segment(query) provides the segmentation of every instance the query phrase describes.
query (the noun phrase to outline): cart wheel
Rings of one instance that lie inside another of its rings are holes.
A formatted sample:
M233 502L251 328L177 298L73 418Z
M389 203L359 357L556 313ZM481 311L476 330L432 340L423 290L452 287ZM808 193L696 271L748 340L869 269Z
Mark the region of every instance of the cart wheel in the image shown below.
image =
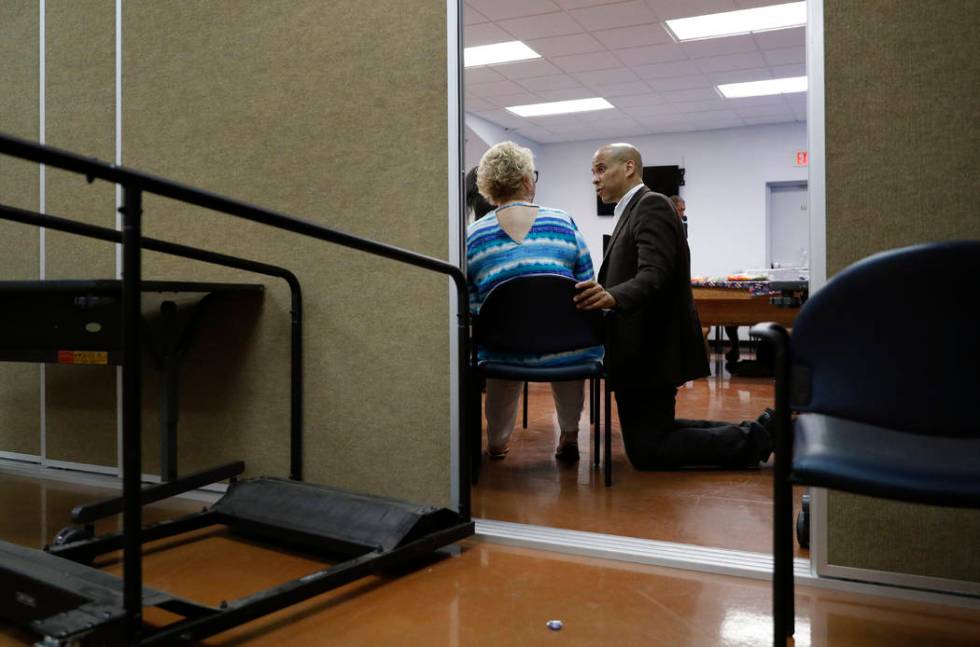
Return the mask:
M796 521L796 533L798 542L801 548L809 548L809 515L802 511L798 515Z
M92 539L94 535L92 531L89 527L77 526L66 526L57 533L52 542L52 546L61 546L84 540Z

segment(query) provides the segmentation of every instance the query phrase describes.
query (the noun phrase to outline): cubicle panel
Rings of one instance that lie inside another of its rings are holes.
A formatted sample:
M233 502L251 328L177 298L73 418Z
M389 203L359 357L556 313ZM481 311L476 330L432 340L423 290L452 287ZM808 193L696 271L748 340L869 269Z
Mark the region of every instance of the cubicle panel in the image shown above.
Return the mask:
M113 3L96 0L46 0L46 119L46 143L104 160L113 160L115 148L115 17ZM48 460L116 467L117 458L116 368L106 366L86 367L51 365L46 368L46 456ZM46 212L106 227L115 228L115 187L103 182L88 184L83 176L53 169L46 169ZM115 274L115 251L113 245L49 230L45 238L45 279L113 278Z
M980 62L972 46L950 47L949 43L976 43L979 8L973 0L952 0L941 3L864 3L841 0L824 0L825 38L827 273L830 278L851 263L880 251L923 242L956 239L980 239L980 226L975 197L980 191L980 177L977 173L976 113L978 104L976 86ZM980 512L933 509L916 505L891 504L831 492L828 501L827 573L837 567L849 569L844 577L877 579L915 586L946 586L934 579L969 580L974 594L980 582ZM928 342L914 343L922 331L909 330L909 346L895 352L929 352ZM963 277L934 277L940 281L957 281L970 289L970 279ZM976 325L966 317L961 325ZM948 585L963 591L960 583Z
M447 247L447 95L445 3L415 1L392 5L351 0L243 3L228 0L193 4L171 1L123 4L123 163L333 227L445 259ZM284 265L296 272L304 287L305 472L309 481L444 504L450 500L449 281L444 277L279 231L148 196L144 202L146 234ZM258 309L237 315L218 308L186 360L179 436L182 471L242 457L250 474L285 474L288 463L289 296L281 281L261 278L268 288ZM244 273L148 254L144 266L146 275L169 279L253 280ZM155 425L154 394L147 389L144 426ZM150 459L156 442L148 439L144 445Z
M0 3L0 101L0 131L30 139L37 139L39 131L39 3L35 0ZM0 452L40 456L40 391L39 370L38 365L0 362ZM0 220L0 280L18 280L37 279L39 275L39 231L35 228ZM0 202L26 209L37 210L39 200L39 165L9 158L0 158Z

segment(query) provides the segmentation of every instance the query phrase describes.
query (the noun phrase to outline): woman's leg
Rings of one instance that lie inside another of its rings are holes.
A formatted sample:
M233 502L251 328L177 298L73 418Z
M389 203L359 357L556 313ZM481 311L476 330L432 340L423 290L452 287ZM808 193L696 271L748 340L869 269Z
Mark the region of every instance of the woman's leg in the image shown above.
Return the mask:
M560 430L564 434L577 434L584 403L584 388L585 380L572 380L574 381L556 382L551 383L552 392L558 418Z
M518 400L523 382L488 378L485 408L488 427L488 445L491 450L501 450L506 447L513 430L516 419Z

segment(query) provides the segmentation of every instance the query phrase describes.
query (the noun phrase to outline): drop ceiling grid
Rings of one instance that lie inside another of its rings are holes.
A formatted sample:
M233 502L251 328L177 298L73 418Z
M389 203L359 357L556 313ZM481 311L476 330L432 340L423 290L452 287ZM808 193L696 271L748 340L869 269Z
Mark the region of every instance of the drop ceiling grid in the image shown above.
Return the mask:
M676 43L666 30L664 20L774 4L773 0L466 0L464 11L464 47L521 39L542 55L541 59L467 69L465 73L466 110L540 143L690 130L700 130L805 120L805 94L726 100L714 89L717 84L805 75L805 31L802 27L741 36ZM506 106L581 98L605 96L616 110L524 119L505 110Z

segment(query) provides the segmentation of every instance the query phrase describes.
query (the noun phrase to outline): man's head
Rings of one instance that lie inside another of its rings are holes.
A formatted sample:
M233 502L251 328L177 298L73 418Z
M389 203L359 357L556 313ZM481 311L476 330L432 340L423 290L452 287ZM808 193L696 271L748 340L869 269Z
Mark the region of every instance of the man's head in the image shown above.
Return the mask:
M642 171L643 167L640 153L636 147L626 143L615 143L606 145L597 150L592 160L592 171L593 183L600 198L605 204L616 203L632 188L642 182Z
M678 195L671 195L670 199L673 203L677 212L681 219L685 219L685 214L686 204L684 200Z
M472 210L473 214L475 220L479 220L487 213L493 210L493 206L480 194L477 185L477 167L473 167L466 175L466 201L468 209Z

